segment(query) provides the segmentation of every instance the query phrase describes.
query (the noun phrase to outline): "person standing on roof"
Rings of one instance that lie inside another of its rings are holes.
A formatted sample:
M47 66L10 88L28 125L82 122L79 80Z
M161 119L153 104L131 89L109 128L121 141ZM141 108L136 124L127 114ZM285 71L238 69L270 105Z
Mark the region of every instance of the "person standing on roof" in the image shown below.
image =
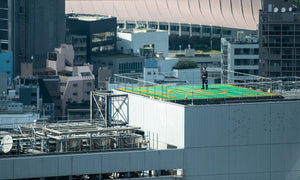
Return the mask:
M206 89L208 89L208 72L206 71L206 67L203 67L202 74L201 72L202 85L202 89L204 89L204 84L206 84Z

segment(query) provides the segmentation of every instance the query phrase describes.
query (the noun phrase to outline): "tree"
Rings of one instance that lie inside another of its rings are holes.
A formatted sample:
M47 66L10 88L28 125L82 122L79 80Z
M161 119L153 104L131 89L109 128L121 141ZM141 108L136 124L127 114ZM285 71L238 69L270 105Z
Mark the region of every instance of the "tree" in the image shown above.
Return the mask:
M187 69L198 68L197 64L195 63L197 62L191 61L179 61L174 68L175 69Z

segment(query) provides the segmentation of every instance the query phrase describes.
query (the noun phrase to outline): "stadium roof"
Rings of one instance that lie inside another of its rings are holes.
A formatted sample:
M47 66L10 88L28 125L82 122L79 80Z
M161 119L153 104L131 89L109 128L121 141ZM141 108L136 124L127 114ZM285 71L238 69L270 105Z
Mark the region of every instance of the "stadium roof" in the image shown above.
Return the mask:
M148 21L163 22L196 24L218 26L242 29L249 29L256 30L259 19L259 9L261 9L261 0L66 0L66 13L69 14L73 13L78 14L94 14L111 16L115 16L119 20Z

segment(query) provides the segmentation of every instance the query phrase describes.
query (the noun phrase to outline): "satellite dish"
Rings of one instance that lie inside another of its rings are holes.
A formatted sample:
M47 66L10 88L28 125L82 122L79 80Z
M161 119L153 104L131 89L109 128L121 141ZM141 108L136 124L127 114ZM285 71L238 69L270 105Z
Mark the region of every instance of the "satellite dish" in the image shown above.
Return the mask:
M0 151L5 152L3 153L8 153L12 148L13 144L13 140L11 136L10 135L6 135L2 138L0 146Z
M293 9L292 7L289 7L289 8L290 13Z
M286 12L286 8L284 7L282 7L281 10L281 12Z
M276 13L278 12L278 8L276 6L274 9L275 14Z

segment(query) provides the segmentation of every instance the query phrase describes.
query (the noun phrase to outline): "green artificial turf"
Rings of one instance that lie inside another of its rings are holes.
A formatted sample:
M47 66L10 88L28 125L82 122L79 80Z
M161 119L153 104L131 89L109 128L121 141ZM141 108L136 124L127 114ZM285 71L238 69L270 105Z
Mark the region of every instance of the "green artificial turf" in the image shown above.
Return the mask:
M120 88L120 90L133 93L165 100L176 100L193 99L228 98L252 97L276 96L278 96L275 94L249 89L226 84L214 84L209 86L208 90L202 89L202 85L175 86L156 86L140 87L136 87Z

